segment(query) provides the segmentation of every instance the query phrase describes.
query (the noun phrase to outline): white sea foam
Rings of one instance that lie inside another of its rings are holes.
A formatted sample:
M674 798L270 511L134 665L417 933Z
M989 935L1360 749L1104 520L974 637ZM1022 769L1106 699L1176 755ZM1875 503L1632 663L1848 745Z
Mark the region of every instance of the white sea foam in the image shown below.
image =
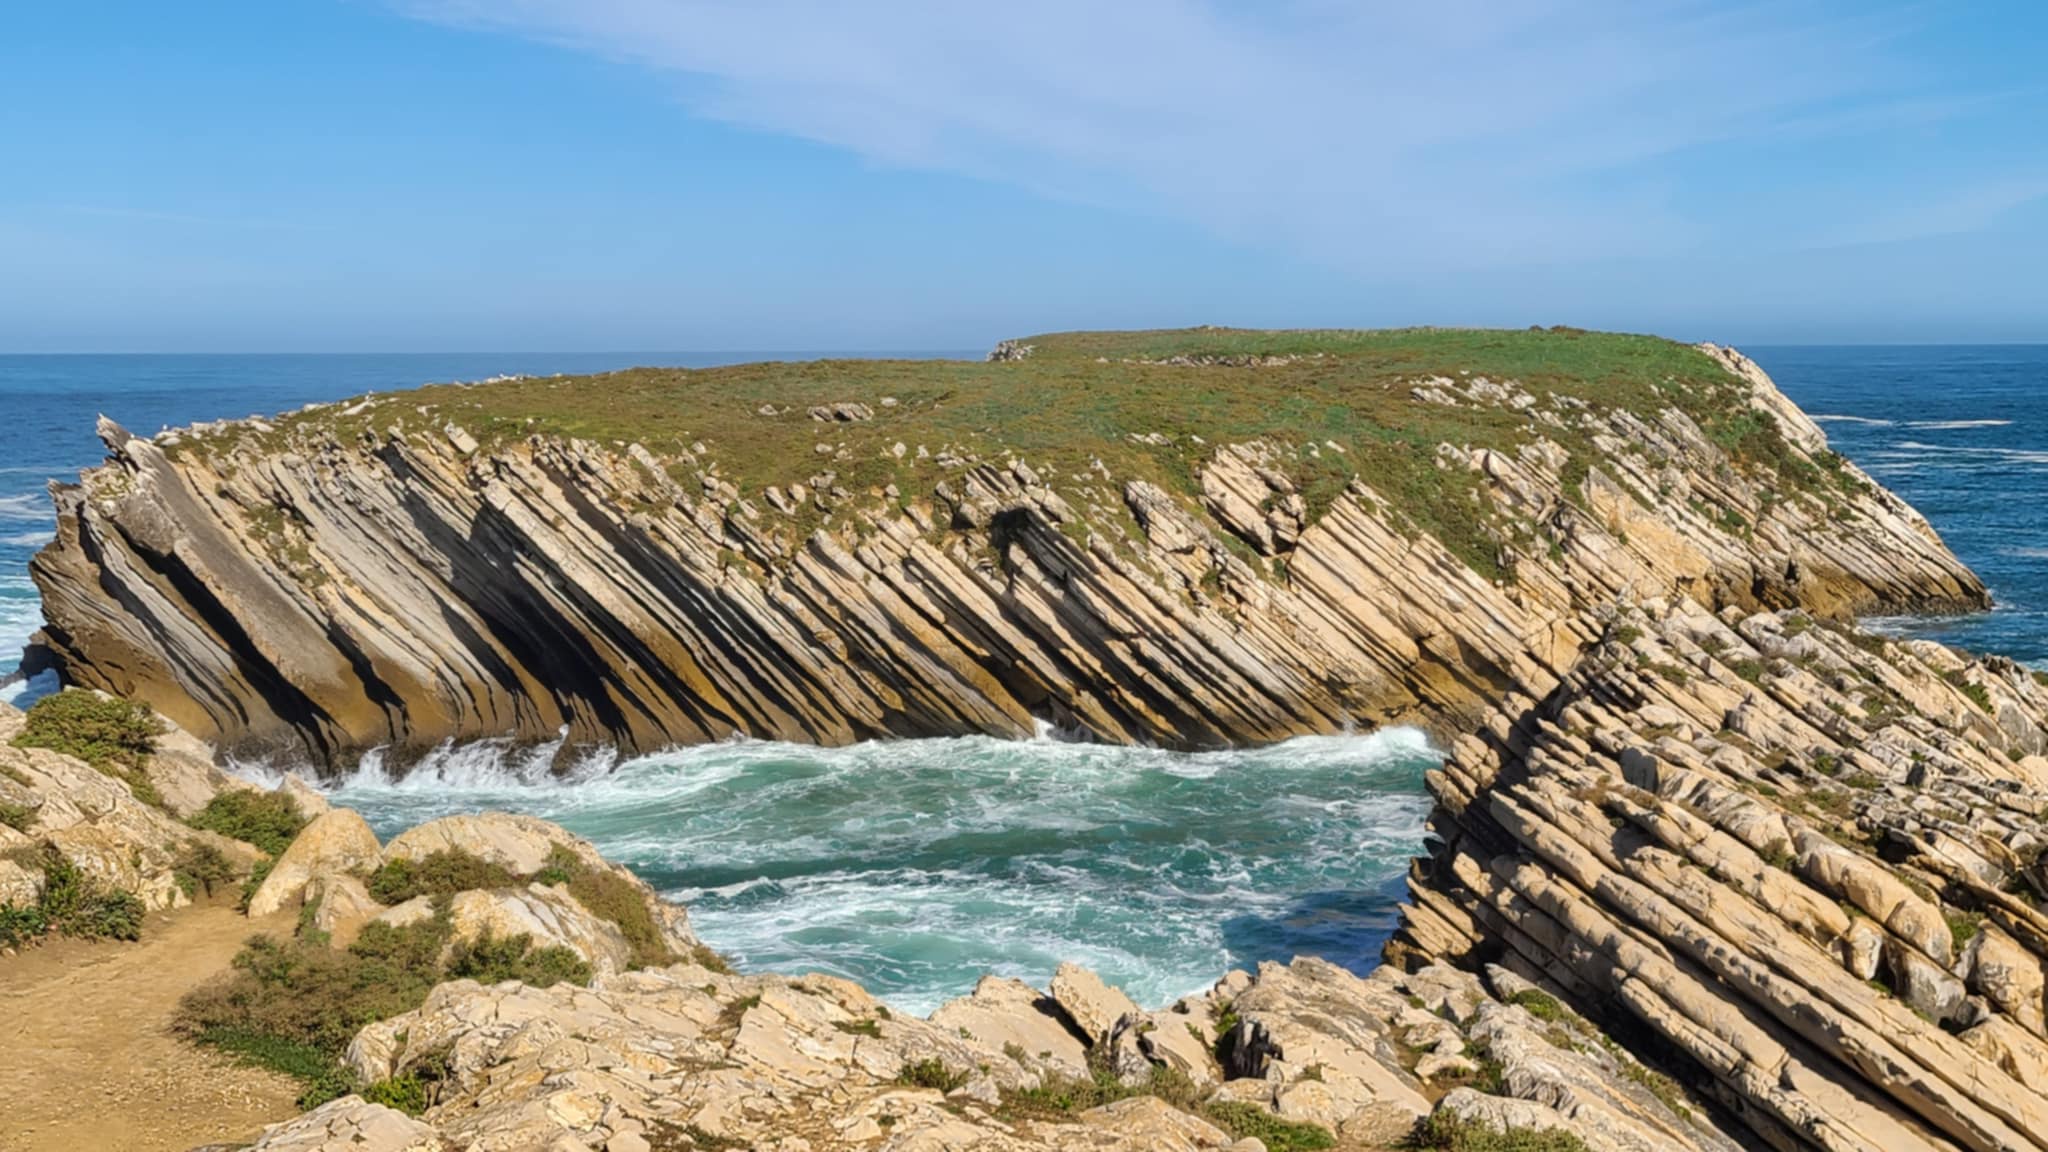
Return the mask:
M746 740L671 750L616 765L586 764L565 779L546 770L558 747L516 748L503 740L441 749L396 780L376 755L334 790L338 800L362 810L383 835L446 813L492 808L526 811L563 823L688 904L704 938L753 968L829 971L858 978L906 1010L925 1011L991 969L1042 983L1060 958L1092 964L1151 1004L1206 986L1227 966L1308 951L1366 967L1391 923L1397 879L1420 846L1428 805L1419 774L1439 760L1419 731L1400 729L1364 735L1300 738L1267 748L1190 754L1043 739L1010 742L984 738L881 741L830 749Z
M0 546L10 546L32 548L38 548L54 540L54 531L39 531L4 535L0 535Z
M1892 426L1895 422L1889 419L1873 418L1842 414L1813 414L1809 418L1818 423L1844 423L1879 427Z
M1960 420L1915 421L1906 422L1904 427L1920 430L1961 430L2010 426L2014 422L2009 419L1964 419Z

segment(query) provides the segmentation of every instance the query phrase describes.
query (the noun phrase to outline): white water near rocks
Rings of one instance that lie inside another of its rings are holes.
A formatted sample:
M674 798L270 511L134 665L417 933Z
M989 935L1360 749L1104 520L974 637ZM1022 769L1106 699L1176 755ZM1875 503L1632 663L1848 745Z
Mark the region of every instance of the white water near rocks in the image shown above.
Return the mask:
M493 809L528 812L563 824L689 906L701 936L749 968L851 976L906 1011L927 1012L992 971L1044 984L1059 960L1081 961L1152 1006L1205 987L1230 967L1312 953L1366 971L1393 927L1406 863L1421 848L1428 805L1421 774L1439 761L1420 732L1401 728L1367 735L1299 738L1266 749L1192 754L1042 740L1014 742L975 738L874 742L834 750L756 741L694 747L613 764L595 760L559 779L546 773L551 748L518 752L486 743L444 750L394 782L373 756L332 798L363 812L382 838L439 815Z

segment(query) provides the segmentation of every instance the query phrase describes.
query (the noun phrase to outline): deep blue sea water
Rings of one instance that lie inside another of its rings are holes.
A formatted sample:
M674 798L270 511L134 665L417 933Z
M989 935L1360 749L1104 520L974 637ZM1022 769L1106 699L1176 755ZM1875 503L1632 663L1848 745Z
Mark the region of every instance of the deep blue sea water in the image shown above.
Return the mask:
M752 967L834 971L860 980L908 1010L926 1010L992 969L1042 983L1060 958L1087 962L1150 1004L1201 988L1227 967L1310 952L1364 969L1391 928L1405 862L1420 846L1427 807L1420 775L1436 758L1416 733L1296 740L1269 750L1198 755L987 739L907 741L828 751L762 742L711 746L586 767L576 780L550 779L537 758L486 745L448 750L402 781L385 779L373 758L338 791L386 836L432 816L490 807L532 811L576 830L688 904L705 939ZM1836 446L1927 513L1957 552L1989 581L2001 604L1994 613L1884 626L2044 663L2048 656L2048 347L1846 348L1747 348L1795 400L1822 420ZM707 365L762 357L631 353L606 355L256 356L0 356L0 676L12 669L40 614L23 566L52 530L44 485L101 459L93 418L102 411L137 432L425 383L515 373L587 372L647 363Z

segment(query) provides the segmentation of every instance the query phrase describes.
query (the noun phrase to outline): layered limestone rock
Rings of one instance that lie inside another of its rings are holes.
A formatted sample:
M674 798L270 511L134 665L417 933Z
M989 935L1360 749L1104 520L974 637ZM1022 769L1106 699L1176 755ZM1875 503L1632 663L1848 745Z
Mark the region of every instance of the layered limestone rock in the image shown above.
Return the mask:
M1042 721L1115 742L1218 747L1402 719L1448 732L1509 692L1542 699L1599 633L1590 615L1622 595L1684 594L1715 605L1802 606L1825 613L1982 605L1985 593L1918 515L1849 466L1749 360L1712 348L1726 402L1748 415L1710 434L1677 406L1628 411L1510 380L1422 378L1401 385L1412 421L1492 427L1490 447L1445 440L1422 482L1473 497L1453 549L1435 537L1339 443L1298 437L1229 442L1129 428L1126 442L1183 453L1193 481L1181 492L1095 459L1085 471L962 444L869 446L873 461L823 439L817 475L750 496L725 477L718 438L667 451L540 433L478 437L429 404L388 396L274 425L257 421L143 438L103 421L109 462L57 493L58 537L32 564L49 622L37 654L71 681L144 701L230 750L298 749L327 764L388 744L397 763L441 741L496 737L644 750L735 735L835 744L884 735L1028 734ZM1181 387L1201 387L1202 373L1278 371L1264 361L1187 357L1143 361ZM879 396L866 419L829 427L863 429L910 417ZM802 409L769 403L751 420L776 421ZM1044 356L990 368L1026 371Z
M2048 683L2003 658L1969 659L1929 642L1896 642L1792 613L1715 612L1683 599L1618 611L1602 643L1550 694L1510 699L1480 731L1459 739L1433 779L1440 843L1412 878L1413 903L1389 955L1401 963L1496 961L1571 1003L1643 1052L1665 1052L1768 1144L1784 1149L2020 1149L2048 1147L2048 1034L2042 1029L2048 917L2041 909L2048 789Z
M832 977L736 976L689 965L601 977L591 987L443 984L419 1010L365 1028L348 1053L352 1071L366 1083L432 1070L435 1100L422 1118L448 1147L474 1150L735 1147L820 1151L869 1148L1043 1152L1251 1149L1250 1132L1364 1148L1397 1146L1435 1109L1475 1082L1519 1106L1505 1123L1468 1119L1479 1126L1572 1135L1594 1150L1731 1152L1735 1147L1681 1090L1600 1044L1598 1034L1503 970L1494 975L1543 1012L1496 998L1476 976L1442 967L1407 976L1390 968L1365 980L1315 960L1232 974L1210 992L1161 1013L1128 1012L1113 1030L1152 1036L1171 1027L1201 1038L1195 1045L1167 1045L1202 1065L1200 1078L1179 1073L1169 1058L1121 1064L1112 1039L1076 1050L1082 1026L1051 996L993 981L923 1021L898 1015L854 985ZM1104 988L1093 975L1069 969L1066 983Z

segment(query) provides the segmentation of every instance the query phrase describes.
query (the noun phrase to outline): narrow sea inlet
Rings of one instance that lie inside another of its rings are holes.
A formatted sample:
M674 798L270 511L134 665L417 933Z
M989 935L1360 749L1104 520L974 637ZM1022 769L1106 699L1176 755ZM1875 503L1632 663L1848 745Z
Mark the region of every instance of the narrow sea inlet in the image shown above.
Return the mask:
M1300 738L1263 749L1193 754L1074 743L976 738L898 741L829 749L765 742L726 743L667 752L556 779L545 773L546 755L520 757L488 744L448 750L392 782L373 759L332 798L365 814L382 839L435 816L488 809L528 812L563 824L688 906L702 938L750 970L823 971L851 977L905 1011L925 1013L993 971L1042 985L1061 959L1087 964L1149 1006L1205 988L1230 967L1313 954L1364 972L1393 928L1407 861L1421 848L1428 803L1421 776L1440 759L1419 731L1398 728L1368 735Z

